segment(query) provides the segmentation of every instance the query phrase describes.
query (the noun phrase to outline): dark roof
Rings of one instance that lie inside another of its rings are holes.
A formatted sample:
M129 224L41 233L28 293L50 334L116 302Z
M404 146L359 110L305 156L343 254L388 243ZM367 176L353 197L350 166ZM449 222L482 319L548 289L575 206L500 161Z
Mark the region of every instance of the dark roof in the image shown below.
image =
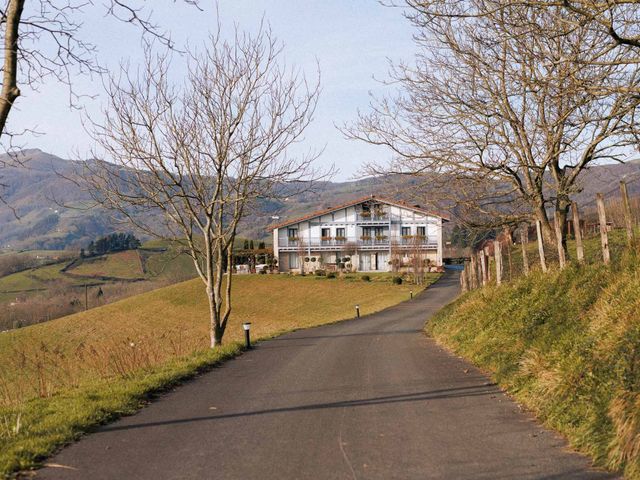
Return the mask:
M362 203L368 200L374 200L386 204L403 208L427 215L439 217L446 221L451 221L448 217L426 210L418 206L408 204L402 201L391 200L372 195L362 197L343 204L325 209L316 211L304 216L285 221L270 227L271 230L304 221L346 208L352 206Z

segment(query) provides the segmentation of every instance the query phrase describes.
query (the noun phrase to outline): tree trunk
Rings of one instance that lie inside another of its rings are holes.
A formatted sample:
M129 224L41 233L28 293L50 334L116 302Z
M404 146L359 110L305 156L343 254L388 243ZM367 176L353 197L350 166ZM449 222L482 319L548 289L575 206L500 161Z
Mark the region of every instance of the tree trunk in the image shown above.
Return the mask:
M535 218L540 222L540 227L542 235L544 242L550 245L555 245L555 234L554 229L551 225L544 206L539 206L541 207L536 208L535 214Z
M21 93L17 85L17 79L19 39L19 27L24 5L24 0L10 0L5 13L5 20L4 57L2 90L0 94L0 135L4 134L7 119L14 102Z
M215 296L213 288L212 289L209 285L206 290L209 304L210 324L210 347L215 348L223 343L222 342L223 332L220 327L220 315L216 307Z

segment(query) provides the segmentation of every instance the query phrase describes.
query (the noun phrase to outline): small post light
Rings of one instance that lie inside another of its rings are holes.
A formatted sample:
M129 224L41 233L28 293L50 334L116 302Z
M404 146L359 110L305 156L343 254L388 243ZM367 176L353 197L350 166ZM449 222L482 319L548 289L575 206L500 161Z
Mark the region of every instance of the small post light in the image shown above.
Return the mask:
M356 313L356 317L359 318L360 318L360 309L359 305L355 305Z
M251 349L250 333L250 329L251 323L249 322L244 322L243 324L243 328L245 336L245 345L247 349Z
M413 290L411 290L410 293L410 299L413 299Z

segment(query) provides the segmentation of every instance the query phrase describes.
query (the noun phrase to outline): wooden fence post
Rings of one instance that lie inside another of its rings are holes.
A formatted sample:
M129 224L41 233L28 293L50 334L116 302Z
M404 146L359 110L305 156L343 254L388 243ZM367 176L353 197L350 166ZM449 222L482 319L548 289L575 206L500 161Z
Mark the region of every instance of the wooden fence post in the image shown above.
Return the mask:
M499 285L502 283L503 266L502 257L502 253L501 244L499 240L494 240L494 252L496 271L496 284Z
M629 198L626 184L624 181L620 181L620 189L623 202L625 222L627 237L627 243L629 248L631 249L635 248L635 237L632 218Z
M527 249L526 249L528 242L528 225L525 225L521 231L521 243L523 263L523 270L526 277L529 273L529 265L527 253Z
M538 247L539 254L540 260L541 268L543 272L547 272L547 268L544 249L541 221L536 219L536 227Z
M472 289L477 289L478 285L477 263L475 254L472 250L470 257L470 266L469 275L470 279L469 286Z
M610 254L608 240L607 224L606 217L606 213L603 194L597 193L596 197L598 214L600 227L601 240L602 248L603 260L605 264L610 264Z
M467 278L467 271L466 266L467 268L466 261L465 260L465 264L462 271L461 270L460 280L462 293L464 293L468 291Z
M487 283L488 278L487 275L487 266L486 262L484 249L479 250L479 260L481 272L482 284L484 287Z
M559 217L555 214L554 219L555 232L557 248L558 252L559 264L560 269L565 268L566 264L566 259L564 247L562 241L562 235L563 225L561 225Z
M579 263L584 263L584 250L580 220L578 207L576 202L572 202L571 206L573 222L574 235L576 243L576 249L577 259Z

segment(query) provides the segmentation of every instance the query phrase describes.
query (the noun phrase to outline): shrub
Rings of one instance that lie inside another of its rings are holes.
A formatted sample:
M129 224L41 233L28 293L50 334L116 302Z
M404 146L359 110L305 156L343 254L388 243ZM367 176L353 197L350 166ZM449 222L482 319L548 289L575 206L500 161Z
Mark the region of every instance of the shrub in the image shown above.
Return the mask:
M334 272L330 272L325 276L329 279L334 279L336 278L336 274Z
M342 260L343 263L346 263L350 261L351 259L351 258L347 256L348 257L343 257Z
M344 269L345 267L345 263L342 263L342 262L338 264L338 266L340 269Z
M326 274L325 270L320 269L316 269L318 270L315 270L315 275L318 276L325 276Z
M404 282L403 281L402 277L396 276L395 275L392 279L392 283L396 285L400 285Z
M308 257L304 257L304 262L309 262L310 258Z
M353 280L355 277L352 275L344 275L343 279L344 278L346 280Z
M313 264L314 263L316 262L316 257L311 257L310 260Z
M367 282L371 281L371 279L369 275L362 275L361 280Z

